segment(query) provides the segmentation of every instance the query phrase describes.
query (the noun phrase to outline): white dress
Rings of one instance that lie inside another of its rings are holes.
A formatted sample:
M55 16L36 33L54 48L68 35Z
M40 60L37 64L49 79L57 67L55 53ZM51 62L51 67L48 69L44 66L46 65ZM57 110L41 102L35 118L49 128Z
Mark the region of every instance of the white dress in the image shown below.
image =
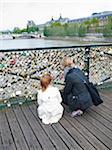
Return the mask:
M50 85L45 91L39 90L38 93L37 101L39 105L38 108L38 114L40 119L42 119L42 122L45 124L50 124L55 123L59 121L59 119L61 119L63 112L63 108L61 104L62 100L60 93L58 89L59 88L54 87Z

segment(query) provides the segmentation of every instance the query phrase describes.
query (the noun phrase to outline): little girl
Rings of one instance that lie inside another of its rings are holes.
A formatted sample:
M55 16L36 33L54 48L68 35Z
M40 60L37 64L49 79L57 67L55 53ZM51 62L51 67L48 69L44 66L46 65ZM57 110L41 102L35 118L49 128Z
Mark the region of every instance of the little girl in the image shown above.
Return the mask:
M46 74L42 76L40 80L41 88L38 92L38 100L37 100L39 105L38 108L38 114L40 119L42 119L42 122L45 124L50 124L58 122L61 118L63 113L63 108L61 104L62 100L60 93L58 89L58 88L52 86L51 84L52 78L50 74Z

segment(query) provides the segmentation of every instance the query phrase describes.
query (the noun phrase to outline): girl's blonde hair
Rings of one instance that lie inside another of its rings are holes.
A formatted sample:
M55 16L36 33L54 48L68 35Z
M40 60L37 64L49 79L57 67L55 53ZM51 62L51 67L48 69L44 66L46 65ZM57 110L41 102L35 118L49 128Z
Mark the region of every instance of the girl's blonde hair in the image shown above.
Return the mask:
M52 79L53 79L51 75L49 74L45 74L40 78L40 82L42 90L43 91L45 91L50 83L51 83Z

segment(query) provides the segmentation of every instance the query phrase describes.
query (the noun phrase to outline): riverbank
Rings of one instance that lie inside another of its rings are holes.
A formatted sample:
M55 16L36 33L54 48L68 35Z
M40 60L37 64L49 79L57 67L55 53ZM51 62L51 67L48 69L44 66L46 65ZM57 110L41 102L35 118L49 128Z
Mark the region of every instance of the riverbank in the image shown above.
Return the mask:
M96 33L97 34L90 33L92 34L88 33L85 37L71 37L67 36L63 37L57 37L49 36L51 37L40 36L32 34L24 35L15 34L11 35L11 34L0 35L0 40L6 40L10 39L8 40L13 39L11 40L16 39L37 39L50 40L65 41L76 42L84 44L87 43L85 44L90 43L112 43L112 37L106 38L102 36L104 35L100 34Z
M84 42L89 43L91 42L96 43L112 43L112 37L107 38L103 37L90 36L87 36L83 37L46 37L43 39L50 40L56 40L69 41L76 41L74 42L78 41L76 42L86 43Z

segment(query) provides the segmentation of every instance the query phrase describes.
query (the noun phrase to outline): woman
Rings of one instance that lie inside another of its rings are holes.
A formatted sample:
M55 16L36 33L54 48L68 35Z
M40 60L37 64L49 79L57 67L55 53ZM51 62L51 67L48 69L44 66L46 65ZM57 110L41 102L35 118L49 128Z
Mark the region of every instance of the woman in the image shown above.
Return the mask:
M62 100L60 93L58 89L58 88L52 86L51 84L52 78L50 74L46 74L42 76L40 80L41 88L38 92L38 105L39 103L38 110L38 114L40 119L42 119L42 122L45 124L50 124L58 122L61 118L63 113L63 108L61 104Z
M92 99L83 81L84 79L87 83L88 82L87 78L85 76L82 71L78 68L75 68L73 62L73 60L71 58L67 57L66 56L63 60L64 72L65 82L65 86L63 92L63 102L68 105L71 112L71 116L73 117L78 115L82 115L84 111L85 110L91 106L92 104Z

